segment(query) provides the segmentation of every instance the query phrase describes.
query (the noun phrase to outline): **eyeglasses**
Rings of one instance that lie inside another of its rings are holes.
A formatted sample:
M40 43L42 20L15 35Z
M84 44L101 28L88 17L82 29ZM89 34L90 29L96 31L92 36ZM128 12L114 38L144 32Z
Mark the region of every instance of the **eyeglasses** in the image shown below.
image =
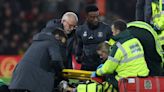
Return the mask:
M65 21L69 26L70 30L71 28L72 30L77 28L78 27L74 24L72 24L67 21Z

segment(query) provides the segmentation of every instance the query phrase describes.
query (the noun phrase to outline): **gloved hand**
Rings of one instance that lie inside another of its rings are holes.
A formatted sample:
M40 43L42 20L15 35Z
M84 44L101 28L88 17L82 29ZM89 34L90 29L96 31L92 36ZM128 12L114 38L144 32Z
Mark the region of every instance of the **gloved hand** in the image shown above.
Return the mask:
M102 77L97 75L96 72L92 72L91 76L91 80L95 82L102 83L103 81Z
M96 72L92 72L91 77L92 78L97 77L97 76Z
M98 69L102 67L103 65L104 64L100 64L97 68Z

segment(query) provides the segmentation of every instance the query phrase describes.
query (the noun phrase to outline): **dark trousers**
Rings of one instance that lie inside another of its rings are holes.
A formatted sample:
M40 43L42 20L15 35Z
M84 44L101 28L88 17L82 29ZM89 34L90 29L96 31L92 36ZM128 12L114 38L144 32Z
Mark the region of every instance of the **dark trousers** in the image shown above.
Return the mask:
M82 63L81 70L94 71L96 70L97 66L90 66L83 64Z
M21 89L12 89L9 91L14 92L31 92L29 90Z
M118 82L115 78L114 76L111 76L109 80L107 81L110 83L114 86L114 88L118 89Z
M81 68L81 70L94 71L96 70L98 66L102 63L101 60L97 54L92 54L94 55L90 55L88 56L84 55L81 65L82 65Z
M151 6L152 0L137 0L136 7L136 20L144 21L148 23L150 23L150 22L152 15L152 10Z
M113 88L112 87L112 92L113 92L115 88L118 92L119 92L118 87L118 82L115 78L116 73L114 71L114 74L108 75L105 76L105 80L110 84L112 84Z

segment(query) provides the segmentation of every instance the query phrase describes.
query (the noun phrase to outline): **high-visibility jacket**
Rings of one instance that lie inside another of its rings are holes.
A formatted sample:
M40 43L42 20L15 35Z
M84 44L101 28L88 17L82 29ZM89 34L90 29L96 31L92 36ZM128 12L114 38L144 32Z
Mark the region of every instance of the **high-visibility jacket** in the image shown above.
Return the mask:
M142 46L139 41L139 40L135 38L127 31L124 31L122 32L116 36L115 36L114 40L117 42L111 47L111 51L110 54L102 67L97 70L96 73L99 77L100 76L104 74L112 74L115 70L117 73L118 74L114 77L118 80L121 78L124 78L132 76L147 76L149 72L149 70L146 63L144 56L144 52Z
M162 0L156 0L152 2L152 19L151 24L152 24L157 27L157 29L161 31L164 30L164 14L162 12Z
M161 31L164 30L164 14L159 14L155 15L155 17L153 19L152 24L159 30L157 31Z
M155 0L151 3L152 9L152 17L154 17L156 15L161 13L162 9L162 0Z
M111 38L110 38L108 42L107 43L112 46L113 45L117 42Z
M164 29L159 35L159 37L161 45L164 45Z
M164 62L163 53L162 55L163 50L161 46L160 40L157 33L156 32L150 25L145 22L139 21L133 21L135 22L131 22L127 24L128 27L132 27L132 26L145 29L149 31L153 36L155 40L157 53L161 56L162 61L162 65L161 63L162 67Z

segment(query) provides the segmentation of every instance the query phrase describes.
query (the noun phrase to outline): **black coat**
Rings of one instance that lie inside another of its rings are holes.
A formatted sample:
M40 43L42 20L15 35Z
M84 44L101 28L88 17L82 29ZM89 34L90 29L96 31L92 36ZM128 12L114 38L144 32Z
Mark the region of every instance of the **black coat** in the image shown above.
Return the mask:
M51 33L52 32L43 32L36 34L33 38L33 42L24 55L24 56L20 62L17 65L13 73L12 80L9 88L12 89L27 89L31 91L32 92L52 92L54 85L54 80L55 74L60 73L62 68L63 68L63 59L60 50L61 49L60 44L54 37ZM51 63L56 64L56 67L52 67ZM50 30L52 29L48 29L46 30ZM57 74L56 76L58 76Z
M68 34L67 45L67 54L66 52L67 57L66 68L71 69L73 68L72 63L72 55L75 55L75 50L77 43L77 38L75 34L75 30L72 30L74 31L70 34Z
M67 35L68 39L67 40L66 49L62 49L60 50L65 50L61 52L63 52L63 58L65 60L63 60L65 68L72 69L72 55L74 55L75 51L76 39L75 34L75 30L73 30L72 33L68 34ZM47 22L49 23L46 24L46 28L50 28L55 29L56 28L63 29L63 26L60 19L53 19ZM43 28L42 32L48 32L49 31L50 32L54 30L44 30ZM65 54L64 52L65 51Z
M96 70L97 66L102 62L99 61L101 61L96 51L98 44L106 40L110 40L109 39L112 35L111 28L106 24L102 22L99 22L99 26L97 28L93 29L90 28L87 23L83 23L85 24L79 26L76 31L76 35L78 40L78 44L76 50L76 55L79 59L81 57L84 58L80 61L82 61L82 69L87 70L91 70L90 71ZM87 67L84 69L83 66Z
M63 25L61 22L61 19L52 19L48 21L45 28L41 31L43 32L47 32L45 33L49 32L53 32L55 28L56 29L59 29L64 30ZM69 64L70 66L70 63L68 61L68 45L67 44L70 44L70 40L69 42L70 38L72 38L72 36L68 38L67 41L67 42L65 46L63 45L59 46L62 48L60 48L62 55L62 57L65 69L66 67L67 69ZM49 29L49 28L53 30L47 30L47 28Z

